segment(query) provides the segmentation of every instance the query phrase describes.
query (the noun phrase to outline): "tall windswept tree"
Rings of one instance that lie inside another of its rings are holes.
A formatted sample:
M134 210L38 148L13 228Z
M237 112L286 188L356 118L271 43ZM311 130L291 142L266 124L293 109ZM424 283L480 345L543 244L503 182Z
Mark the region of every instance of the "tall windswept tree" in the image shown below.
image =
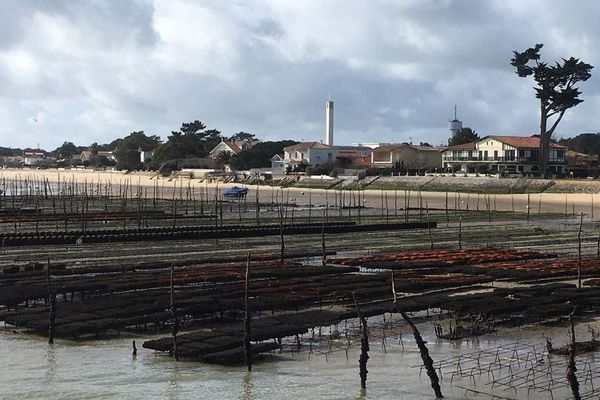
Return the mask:
M456 133L452 135L448 141L448 146L452 146L457 145L468 143L476 141L480 139L479 135L470 127L466 127L459 129Z
M567 110L584 101L578 97L581 93L576 85L580 82L587 81L591 76L592 66L572 57L550 65L540 60L540 54L543 44L536 44L534 48L529 48L522 52L514 51L514 56L511 60L511 64L515 69L516 74L520 77L527 77L532 76L536 84L534 88L537 97L540 101L540 142L539 171L543 177L547 177L547 167L551 137Z

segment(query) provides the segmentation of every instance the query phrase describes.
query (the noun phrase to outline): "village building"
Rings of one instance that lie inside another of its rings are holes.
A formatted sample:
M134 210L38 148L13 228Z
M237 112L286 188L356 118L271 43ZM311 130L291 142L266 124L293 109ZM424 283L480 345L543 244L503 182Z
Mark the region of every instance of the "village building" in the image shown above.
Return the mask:
M253 140L243 140L239 139L233 140L224 140L224 139L209 152L209 156L213 158L217 158L220 153L223 152L229 153L231 155L237 155L242 151L250 149L261 141L257 139Z
M571 150L567 150L566 155L566 162L570 177L581 178L585 178L591 176L598 176L600 164L600 156L587 154Z
M218 144L209 152L209 156L213 158L217 158L219 154L223 152L227 153L231 155L237 155L243 150L233 142L223 140L223 141Z
M140 154L140 162L143 163L149 162L152 158L154 154L155 150L156 149L148 150L143 150L141 149L139 150Z
M408 171L434 171L442 168L442 158L441 151L443 148L430 146L414 145L405 143L399 144L384 144L372 150L371 159L371 167L376 168L399 168Z
M509 175L539 174L539 154L540 138L536 136L525 137L521 136L512 136L490 135L477 141L448 147L442 151L442 157L443 169L451 171L461 171L467 173L497 173ZM559 175L566 173L566 147L552 142L549 147L548 172Z
M111 161L116 161L116 158L112 151L99 151L95 153L90 150L83 150L79 157L80 161L84 162L87 161L92 161L101 157L104 157Z
M293 168L300 165L307 166L320 166L333 165L337 162L347 164L346 166L359 167L368 167L370 164L372 148L366 147L344 146L332 146L317 142L304 142L283 148L284 152L283 162L286 168L289 166Z
M284 173L285 171L285 164L283 156L284 155L276 154L270 159L271 163L271 170L273 174L277 174Z
M3 167L21 167L23 164L23 157L21 156L0 156L0 165Z
M23 164L26 166L39 166L45 164L46 160L46 156L44 152L24 152L23 155Z

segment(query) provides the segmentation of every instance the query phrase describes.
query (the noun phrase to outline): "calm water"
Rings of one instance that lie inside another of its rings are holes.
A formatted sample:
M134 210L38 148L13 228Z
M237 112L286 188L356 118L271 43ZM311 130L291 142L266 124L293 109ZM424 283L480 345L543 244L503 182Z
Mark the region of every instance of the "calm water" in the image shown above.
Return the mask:
M131 338L124 338L74 343L60 340L50 348L42 338L3 331L0 335L0 399L168 399L172 400L195 399L342 399L422 399L433 398L426 374L419 378L419 369L411 367L420 364L420 358L412 337L405 333L403 337L406 350L402 351L398 342L388 338L387 353L382 352L381 341L372 342L368 369L367 394L360 394L357 363L359 347L352 347L348 362L344 351L333 353L326 358L322 355L308 356L308 351L294 354L287 353L256 365L252 373L247 373L243 367L220 367L185 361L177 363L168 357L140 348L144 338L137 338L138 356L134 359L131 354ZM438 343L429 331L423 336L430 339L429 348L432 356L436 361L450 356L518 341L541 343L541 328L512 331L500 337L495 336L461 344ZM441 386L447 399L464 399L464 390L454 387L461 381L455 379L452 385L445 376ZM547 328L543 331L554 337L557 344L562 344L566 337L566 328ZM579 327L581 340L589 340L585 327ZM547 398L543 394L528 398Z

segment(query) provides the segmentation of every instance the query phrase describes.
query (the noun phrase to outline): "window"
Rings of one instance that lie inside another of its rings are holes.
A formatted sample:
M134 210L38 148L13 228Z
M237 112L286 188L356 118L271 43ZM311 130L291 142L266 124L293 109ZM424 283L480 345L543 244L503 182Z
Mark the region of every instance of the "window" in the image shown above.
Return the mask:
M494 150L494 160L497 160L498 158L498 151L496 150Z
M328 159L331 160L332 158L332 153L328 153Z

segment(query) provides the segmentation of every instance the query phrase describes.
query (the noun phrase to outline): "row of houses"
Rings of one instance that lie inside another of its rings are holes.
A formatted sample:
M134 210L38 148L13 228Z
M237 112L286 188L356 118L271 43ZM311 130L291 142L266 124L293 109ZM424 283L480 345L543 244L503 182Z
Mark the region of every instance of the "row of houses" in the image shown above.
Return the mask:
M350 168L393 168L408 171L436 171L474 173L497 173L507 175L521 175L538 173L540 137L536 136L512 136L490 135L476 141L455 146L438 147L406 143L363 146L332 146L317 142L307 142L285 147L283 155L275 155L272 160L272 170L293 170L298 166L318 166L333 165L343 159ZM581 158L582 154L570 151L564 146L552 142L550 149L548 164L550 172L556 175L566 174L571 166L575 167L584 162L589 166L595 162L589 156Z
M24 151L22 156L0 156L0 165L8 167L43 167L54 166L58 163L65 160L60 160L55 157L53 157L42 151ZM93 161L101 158L105 158L110 161L116 162L116 158L112 151L103 151L93 152L89 150L86 150L77 155L72 158L83 163Z
M303 142L284 148L283 153L274 155L271 160L271 173L279 174L311 167L369 168L392 169L399 172L444 172L489 173L513 176L522 175L534 175L538 173L539 151L540 140L538 136L515 136L489 135L476 141L454 146L440 147L407 143L389 143L346 146L329 145L319 142ZM570 151L566 147L556 143L550 143L548 166L550 173L559 176L574 172L584 177L589 170L598 168L598 157ZM57 160L40 151L29 151L20 156L0 157L0 164L8 166L39 166L50 165ZM259 142L258 140L222 140L209 154L210 158L215 159L222 153L237 154L251 148ZM96 153L86 150L76 157L82 162L94 160L104 156L107 160L116 161L114 154L109 151L100 151ZM151 156L151 152L140 152L140 157L146 158Z

